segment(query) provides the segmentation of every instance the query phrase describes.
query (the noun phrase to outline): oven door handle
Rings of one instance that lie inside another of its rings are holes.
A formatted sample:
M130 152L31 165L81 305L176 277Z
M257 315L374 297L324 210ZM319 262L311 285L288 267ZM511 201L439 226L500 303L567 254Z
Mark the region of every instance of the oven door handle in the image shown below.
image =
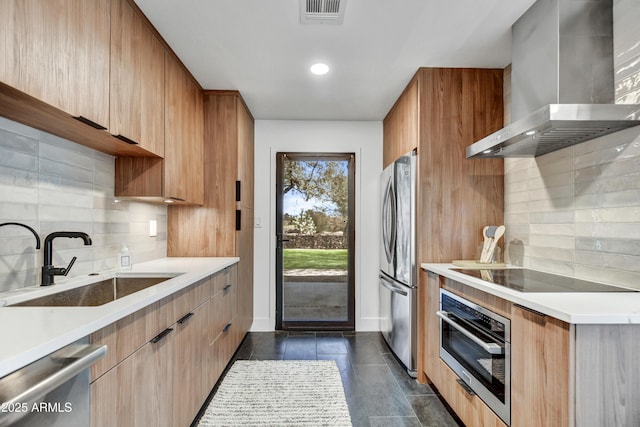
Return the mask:
M400 289L392 285L390 281L384 277L380 275L379 277L381 280L380 284L387 289L393 293L395 293L399 294L403 296L407 296L408 294L407 292Z
M449 317L448 312L442 311L437 311L436 315L475 343L482 347L485 351L491 354L504 354L504 348L496 343L488 343L480 339L463 327L454 321Z

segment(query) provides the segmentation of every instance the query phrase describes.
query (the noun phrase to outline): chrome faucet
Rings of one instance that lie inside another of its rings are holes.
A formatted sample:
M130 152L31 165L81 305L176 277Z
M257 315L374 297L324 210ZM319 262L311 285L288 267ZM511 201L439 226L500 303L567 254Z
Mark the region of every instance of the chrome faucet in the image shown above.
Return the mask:
M40 249L40 239L38 235L35 231L34 229L27 225L21 223L13 222L8 222L0 224L0 227L10 225L14 225L18 226L23 227L32 232L35 237L36 241L36 249Z
M66 268L57 268L53 266L53 240L58 237L77 238L83 239L85 245L92 245L92 240L85 232L73 232L61 231L51 233L45 238L44 245L44 264L42 268L42 273L41 286L48 286L54 284L54 276L59 275L66 276L69 272L78 257L74 256Z

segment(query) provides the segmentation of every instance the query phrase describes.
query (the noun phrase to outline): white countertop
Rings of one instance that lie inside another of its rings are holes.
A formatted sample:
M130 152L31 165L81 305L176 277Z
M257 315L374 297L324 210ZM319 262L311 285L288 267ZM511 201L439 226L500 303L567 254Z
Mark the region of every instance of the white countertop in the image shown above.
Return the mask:
M558 319L568 323L577 324L615 324L640 323L640 292L624 292L530 293L522 292L498 285L451 270L453 268L461 268L450 264L442 264L422 263L421 268L455 280L469 286Z
M45 288L38 286L0 294L0 365L0 378L96 331L116 321L223 269L238 262L240 258L210 258L163 258L134 265L131 271L121 272L128 274L140 274L179 275L161 283L101 306L91 307L8 307L4 305L80 286L114 276L114 271L106 272L96 276L77 278L64 283Z

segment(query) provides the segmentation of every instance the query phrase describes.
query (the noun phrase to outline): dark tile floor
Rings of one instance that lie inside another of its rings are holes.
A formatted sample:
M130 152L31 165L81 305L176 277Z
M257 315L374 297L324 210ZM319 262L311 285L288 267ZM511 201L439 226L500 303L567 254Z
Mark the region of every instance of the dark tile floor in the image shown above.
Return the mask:
M381 335L375 332L268 332L266 333L249 333L234 356L234 360L241 359L266 360L275 359L316 360L335 360L341 373L348 405L354 427L413 426L444 427L457 427L461 425L454 419L434 392L429 386L420 384L410 377L391 353Z

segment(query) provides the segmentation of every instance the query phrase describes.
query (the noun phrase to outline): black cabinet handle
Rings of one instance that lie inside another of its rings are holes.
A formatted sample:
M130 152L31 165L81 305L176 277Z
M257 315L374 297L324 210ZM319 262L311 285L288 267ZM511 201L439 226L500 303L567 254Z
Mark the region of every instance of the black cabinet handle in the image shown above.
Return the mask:
M514 304L514 306L523 310L531 313L541 317L547 317L547 315L543 313L537 311L522 305L518 304Z
M81 116L73 116L73 118L79 121L96 129L101 130L106 130L107 128L85 117Z
M169 199L176 201L184 202L185 200L186 199L170 196L166 198Z
M476 394L473 389L462 380L463 379L457 378L456 381L468 394L472 396Z
M232 326L232 322L230 322L226 324L222 330L222 332L227 332L230 328Z
M230 289L233 285L231 284L226 285L223 289L223 292L225 292Z
M235 229L236 231L240 231L241 229L241 210L236 210L236 220Z
M177 323L182 324L184 323L195 314L191 312L190 312L178 320Z
M120 134L116 135L113 136L131 145L139 145L139 143Z
M235 199L237 202L241 201L241 181L237 180L236 183L235 191L236 191Z
M157 343L167 336L167 335L173 331L173 329L171 328L167 328L149 341L152 343Z

